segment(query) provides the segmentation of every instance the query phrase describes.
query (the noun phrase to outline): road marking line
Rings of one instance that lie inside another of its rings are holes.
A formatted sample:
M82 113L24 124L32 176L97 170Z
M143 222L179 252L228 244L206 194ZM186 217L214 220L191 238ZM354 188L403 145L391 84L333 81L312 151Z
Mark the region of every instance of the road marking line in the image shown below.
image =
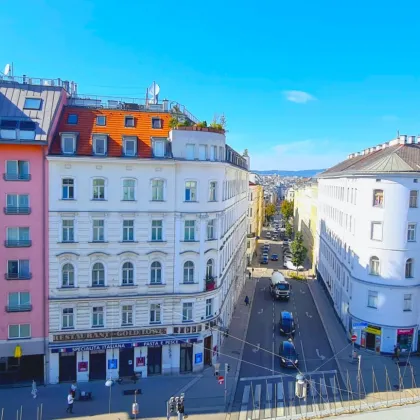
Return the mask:
M278 378L290 377L290 373L286 374L280 374L272 376L272 375L250 377L246 377L240 378L240 381L244 382L245 381L249 381L262 380ZM306 372L302 372L302 374L307 375L314 375L331 374L335 374L338 372L335 370L331 370L329 371L322 371Z
M317 356L322 360L325 360L325 356L324 356L321 354L320 353L319 349L316 349Z
M304 350L303 343L301 340L300 342L302 350L302 354L305 370L305 371L307 370L307 366L305 356Z
M266 386L266 400L265 413L264 418L267 419L271 418L272 404L271 405L272 395L272 383L267 383Z

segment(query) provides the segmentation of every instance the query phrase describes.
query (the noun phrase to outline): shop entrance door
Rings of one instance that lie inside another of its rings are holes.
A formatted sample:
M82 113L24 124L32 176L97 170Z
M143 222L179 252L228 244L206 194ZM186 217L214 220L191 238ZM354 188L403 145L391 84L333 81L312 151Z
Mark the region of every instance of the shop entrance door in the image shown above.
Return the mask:
M133 376L134 374L134 348L123 348L125 349L120 349L119 356L119 376L122 377L126 377Z
M162 370L162 348L163 347L160 346L156 347L148 347L147 364L148 371L148 375L157 375L161 374Z
M90 351L90 368L89 379L91 380L106 379L106 350L98 350L96 351Z
M204 339L204 364L207 365L211 365L212 363L212 334Z
M71 352L67 353L59 353L59 382L71 382L76 380L77 373L76 370L76 352Z
M367 333L366 336L366 348L370 350L375 350L376 339L376 335L371 333Z
M193 345L191 344L185 344L185 343L180 345L180 373L187 373L192 372L193 368L192 362L193 358Z

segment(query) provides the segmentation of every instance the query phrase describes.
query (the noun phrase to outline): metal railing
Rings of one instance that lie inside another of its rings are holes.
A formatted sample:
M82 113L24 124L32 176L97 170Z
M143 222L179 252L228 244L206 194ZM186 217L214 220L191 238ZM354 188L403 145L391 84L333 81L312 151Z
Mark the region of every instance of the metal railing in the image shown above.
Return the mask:
M7 305L5 308L6 312L27 312L32 310L32 305L30 304L24 304L20 305Z
M31 208L29 207L13 207L7 206L9 207L4 207L4 213L7 215L29 215L31 212Z
M6 181L30 181L31 179L31 175L29 174L4 173L3 175L3 179Z
M30 280L32 277L32 273L12 273L8 272L10 273L5 273L5 279L8 280Z
M45 78L29 77L25 75L21 76L10 76L0 75L0 84L5 84L10 83L41 86L50 87L61 87L70 93L74 93L77 92L77 84L72 81L65 81L59 78L55 79Z
M5 240L5 246L9 248L25 247L29 247L32 246L32 241L30 240Z

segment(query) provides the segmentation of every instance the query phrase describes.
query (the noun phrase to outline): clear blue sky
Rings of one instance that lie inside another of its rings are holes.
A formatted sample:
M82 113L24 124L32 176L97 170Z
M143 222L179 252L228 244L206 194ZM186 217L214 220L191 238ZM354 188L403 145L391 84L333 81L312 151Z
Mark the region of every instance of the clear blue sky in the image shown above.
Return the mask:
M200 119L210 121L215 113L225 113L228 123L228 142L239 151L249 148L253 169L297 169L324 168L345 158L347 154L394 138L398 129L403 134L414 135L420 133L420 27L416 19L420 12L420 3L411 0L398 2L370 0L346 2L330 1L239 1L235 0L191 1L87 1L3 0L0 14L1 41L0 66L14 61L15 73L41 77L56 77L77 81L80 93L143 97L146 87L154 80L161 85L161 96L183 103Z

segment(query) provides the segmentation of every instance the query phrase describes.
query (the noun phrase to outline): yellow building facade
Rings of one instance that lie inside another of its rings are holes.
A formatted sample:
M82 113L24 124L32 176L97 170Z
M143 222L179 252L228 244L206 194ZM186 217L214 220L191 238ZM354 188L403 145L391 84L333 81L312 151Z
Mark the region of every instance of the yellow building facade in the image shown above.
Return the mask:
M264 210L264 191L262 186L249 181L248 207L247 248L247 262L249 266L252 259L256 252L257 244L257 238L261 236L265 213Z

